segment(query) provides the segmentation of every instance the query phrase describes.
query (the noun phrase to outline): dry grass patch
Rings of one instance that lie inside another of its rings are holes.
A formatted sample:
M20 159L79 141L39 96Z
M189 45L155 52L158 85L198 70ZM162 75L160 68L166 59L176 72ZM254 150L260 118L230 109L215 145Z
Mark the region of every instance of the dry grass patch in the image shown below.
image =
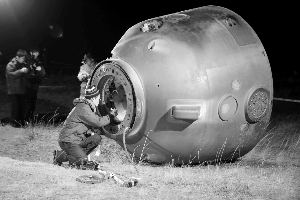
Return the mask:
M275 125L271 130L267 131L265 136L257 145L254 149L245 156L243 161L247 164L251 162L260 163L258 164L263 165L294 166L300 167L300 126L298 120L288 121L286 120L273 122Z

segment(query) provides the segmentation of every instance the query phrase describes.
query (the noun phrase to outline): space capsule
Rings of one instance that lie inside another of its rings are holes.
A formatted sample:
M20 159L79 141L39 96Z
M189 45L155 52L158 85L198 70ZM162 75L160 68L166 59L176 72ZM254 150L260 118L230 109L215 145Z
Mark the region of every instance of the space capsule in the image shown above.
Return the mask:
M110 125L103 127L104 134L108 137L113 139L122 146L124 138L126 148L134 157L155 163L194 164L208 161L225 160L233 160L242 156L249 152L263 137L271 115L273 95L273 82L270 66L266 52L260 40L249 24L233 11L217 6L206 6L150 19L139 23L129 28L116 45L112 51L112 57L99 63L93 73L90 84L96 85L101 92L101 101L99 108L102 115L106 114L110 108L116 108L121 123L117 125Z

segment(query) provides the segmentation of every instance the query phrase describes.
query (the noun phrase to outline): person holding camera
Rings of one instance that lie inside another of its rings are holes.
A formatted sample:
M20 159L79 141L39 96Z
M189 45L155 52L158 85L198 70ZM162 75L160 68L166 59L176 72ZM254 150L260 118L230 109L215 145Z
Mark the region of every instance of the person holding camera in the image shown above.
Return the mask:
M68 161L70 166L74 166L78 169L90 169L97 170L98 164L94 162L88 161L88 155L100 144L101 140L101 135L103 135L99 128L111 124L119 124L120 122L117 117L118 114L116 109L112 109L107 115L103 116L99 113L98 106L100 102L100 93L98 89L94 86L88 86L85 92L84 98L76 98L73 102L75 106L71 111L68 116L64 123L59 135L58 143L62 150L55 150L53 153L54 157L53 160L53 164L60 165L64 162Z
M26 99L25 120L29 123L32 119L33 121L33 116L36 106L37 96L38 90L43 78L46 76L46 73L41 61L40 61L38 57L40 52L38 47L34 47L30 49L30 56L28 59L28 63L29 71L26 76Z
M25 107L25 102L26 84L26 80L25 76L29 71L26 64L26 58L28 54L25 50L19 49L17 52L15 57L7 64L6 69L6 74L7 92L11 102L11 120L10 124L15 127L22 127L25 123L24 119Z
M95 69L97 63L94 56L90 53L87 53L86 55L85 53L82 63L83 64L80 68L80 70L77 77L81 82L80 89L80 98L82 98L84 97L84 93L88 82L94 69Z

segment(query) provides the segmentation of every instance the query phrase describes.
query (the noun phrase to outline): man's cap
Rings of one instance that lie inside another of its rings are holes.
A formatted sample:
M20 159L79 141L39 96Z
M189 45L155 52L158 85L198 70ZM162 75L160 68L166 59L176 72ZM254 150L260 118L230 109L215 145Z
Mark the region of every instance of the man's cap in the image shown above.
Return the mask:
M95 59L93 55L90 53L86 53L84 56L83 61L86 61L88 59Z
M16 54L16 56L20 57L27 56L29 55L27 54L26 50L19 49Z
M88 88L86 88L85 93L85 97L86 99L90 99L98 96L99 94L100 96L100 91L94 86L88 86Z

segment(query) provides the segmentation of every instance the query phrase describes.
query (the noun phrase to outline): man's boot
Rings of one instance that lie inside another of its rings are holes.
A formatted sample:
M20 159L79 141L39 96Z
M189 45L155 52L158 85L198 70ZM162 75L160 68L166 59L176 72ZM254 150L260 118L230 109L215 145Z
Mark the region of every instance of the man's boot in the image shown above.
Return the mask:
M93 161L79 161L75 163L68 165L72 168L75 168L81 170L91 170L95 171L99 170L99 164L97 162Z
M99 170L99 164L97 162L93 161L87 161L87 163L85 165L86 169L91 170L95 170L95 171Z
M54 150L53 153L53 164L56 165L57 165L61 166L63 162L67 162L68 161L67 157L67 153L66 155L65 151L61 150Z

